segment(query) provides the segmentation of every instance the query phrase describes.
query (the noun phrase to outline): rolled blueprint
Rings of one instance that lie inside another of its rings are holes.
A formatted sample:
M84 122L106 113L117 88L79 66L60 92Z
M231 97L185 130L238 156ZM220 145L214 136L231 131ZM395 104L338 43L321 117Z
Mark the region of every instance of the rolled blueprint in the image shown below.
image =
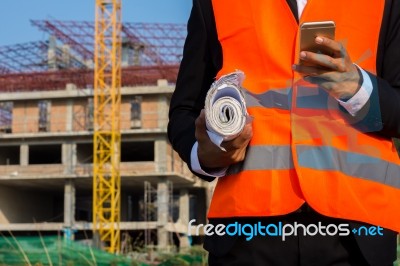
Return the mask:
M205 104L205 110L206 126L211 140L220 147L221 142L233 139L241 133L246 123L247 113L245 101L243 93L241 90L242 83L244 79L244 73L241 71L237 71L221 77L212 84L207 94Z

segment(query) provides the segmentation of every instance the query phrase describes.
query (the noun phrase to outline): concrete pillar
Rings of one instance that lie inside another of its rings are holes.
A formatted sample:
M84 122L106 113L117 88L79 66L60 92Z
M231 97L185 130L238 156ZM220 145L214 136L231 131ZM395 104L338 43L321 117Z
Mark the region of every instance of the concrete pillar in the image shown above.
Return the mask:
M168 122L168 114L169 106L168 99L166 95L159 95L158 100L158 128L162 128L161 129L167 128ZM162 79L157 81L157 86L161 87L165 87L168 86L168 81L164 79Z
M50 36L49 40L48 51L48 69L51 70L57 70L57 63L56 48L57 50L56 44L56 40L55 36Z
M181 191L180 189L179 206L179 219L182 224L187 225L189 221L189 194L187 189L182 189Z
M62 163L64 166L64 174L72 174L74 173L74 169L76 165L77 161L76 144L74 143L63 143L62 146Z
M159 95L158 98L158 112L157 110L158 116L157 114L158 120L158 128L162 129L166 129L168 124L168 114L169 106L168 99L166 95ZM168 84L166 80L158 80L158 86L167 86Z
M73 128L73 100L67 100L66 105L66 125L65 127L67 132L72 132Z
M73 101L72 99L68 99L67 101L66 99L66 125L65 127L67 132L69 132L73 131L73 115L74 117L73 108ZM76 85L72 83L68 83L66 86L66 90L69 91L77 90L77 89Z
M205 193L206 209L209 209L209 207L211 203L212 197L217 183L217 179L214 180L214 181L207 183L207 185L205 187Z
M169 194L168 183L166 179L164 179L158 183L157 188L157 219L158 229L157 233L158 241L158 247L161 249L166 249L169 243L168 239L169 235L167 229L166 231L166 226L168 222L169 214Z
M73 181L71 180L67 180L64 187L64 232L66 237L71 238L72 238L73 232L72 228L74 224L75 220L75 185Z
M23 166L27 166L29 163L29 146L26 144L21 144L20 147L20 165Z
M161 139L155 141L154 149L155 157L156 168L157 172L163 173L167 171L167 143L165 139Z
M125 37L122 40L121 58L121 65L122 67L126 67L130 65L130 61L132 60L131 56L132 50L132 45L129 39Z
M180 191L179 204L179 220L183 225L188 226L189 220L189 194L187 189L183 189ZM186 235L185 236L180 238L180 248L182 248L190 246L189 240Z
M68 68L72 67L71 66L71 56L70 49L69 45L64 44L62 47L62 59L63 67Z

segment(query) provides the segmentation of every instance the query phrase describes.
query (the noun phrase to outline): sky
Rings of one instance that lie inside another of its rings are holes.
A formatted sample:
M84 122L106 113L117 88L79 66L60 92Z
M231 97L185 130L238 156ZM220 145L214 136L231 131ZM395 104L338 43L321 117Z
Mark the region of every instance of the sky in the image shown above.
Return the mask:
M38 30L30 24L30 19L48 19L90 21L94 21L95 0L0 0L2 3L0 10L0 46L9 45L33 41L46 40L47 35ZM125 22L172 23L187 23L192 4L192 0L122 0L122 19Z

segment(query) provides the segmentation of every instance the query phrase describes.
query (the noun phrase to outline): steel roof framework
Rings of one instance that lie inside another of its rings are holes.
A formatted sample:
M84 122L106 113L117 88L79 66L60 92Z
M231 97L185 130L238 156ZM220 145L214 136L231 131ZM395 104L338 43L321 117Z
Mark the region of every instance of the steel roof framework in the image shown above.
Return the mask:
M94 22L83 21L36 20L32 20L31 24L58 40L55 50L56 69L51 69L49 50L51 46L48 41L40 41L0 47L0 91L20 91L64 89L67 83L74 83L80 88L86 88L92 86L93 82L92 72L94 51ZM143 85L155 84L158 79L166 79L171 83L175 82L178 69L182 55L183 47L186 34L186 24L136 23L122 23L122 44L126 49L129 57L128 64L123 65L122 74L122 86ZM67 65L63 60L66 53L62 47L68 46L70 60Z

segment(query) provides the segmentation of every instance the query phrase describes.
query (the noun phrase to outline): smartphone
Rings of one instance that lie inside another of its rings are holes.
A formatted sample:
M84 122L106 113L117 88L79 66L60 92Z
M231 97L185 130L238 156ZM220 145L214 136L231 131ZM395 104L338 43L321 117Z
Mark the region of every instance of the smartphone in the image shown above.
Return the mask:
M326 37L335 40L335 25L334 21L319 21L317 22L305 22L301 24L300 29L300 51L308 51L316 53L331 54L330 50L325 48L322 46L315 43L315 38L319 36L320 37ZM300 60L300 64L305 64L304 60Z

